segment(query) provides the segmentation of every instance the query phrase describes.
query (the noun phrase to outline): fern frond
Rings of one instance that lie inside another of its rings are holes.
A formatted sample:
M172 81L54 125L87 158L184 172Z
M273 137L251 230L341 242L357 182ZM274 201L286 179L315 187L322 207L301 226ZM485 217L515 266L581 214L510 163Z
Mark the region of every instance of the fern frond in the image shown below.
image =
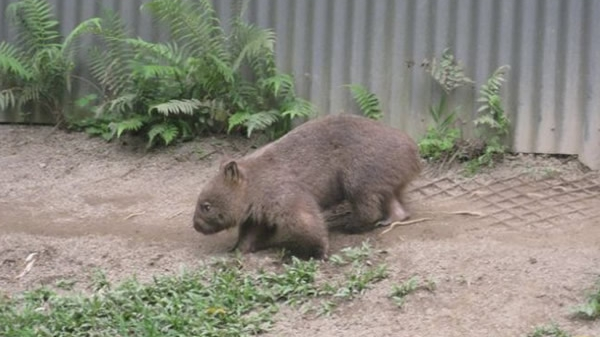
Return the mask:
M349 88L355 101L359 107L361 111L366 117L377 120L383 116L379 100L375 94L370 92L367 88L359 84L350 84L352 85L347 85Z
M43 84L45 83L39 82L35 82L37 83L32 83L22 88L22 89L18 97L18 102L17 106L22 106L31 101L36 102L41 101L41 96L44 91Z
M442 88L447 94L458 87L475 82L465 75L463 67L456 61L449 48L443 50L440 60L433 58L426 67L425 69Z
M278 97L280 93L283 95L290 94L294 94L294 79L291 75L283 73L278 73L274 76L259 80L259 85L268 89L272 92L275 97Z
M116 98L107 100L100 105L97 109L97 114L99 115L105 113L119 114L123 114L124 112L133 110L134 104L138 96L134 94L125 94Z
M149 107L148 114L155 110L160 113L166 116L173 114L185 114L192 115L198 109L203 106L202 102L196 99L184 99L182 100L174 99L164 103L154 105Z
M159 123L161 124L156 124L151 127L147 135L149 140L148 141L147 147L151 147L154 143L155 138L159 135L167 146L178 136L179 132L178 127L169 123Z
M234 86L232 91L229 94L231 98L233 105L242 110L244 110L248 107L251 106L251 102L257 105L261 105L262 101L258 88L251 83L247 81L241 80Z
M275 35L273 31L269 29L264 29L251 24L244 23L240 21L234 25L231 38L233 46L232 48L235 52L232 67L236 71L239 67L244 59L253 59L262 57L266 54L272 54L274 50L275 39Z
M246 128L247 137L250 137L254 130L265 130L278 121L280 117L280 112L277 110L270 110L268 111L262 111L257 113L251 114L247 117L243 124Z
M1 90L0 91L0 111L3 111L10 108L18 106L17 105L18 89L14 88L9 89Z
M18 45L28 54L33 54L37 51L51 45L58 46L61 38L58 28L59 24L52 13L52 9L48 1L44 0L21 0L7 5L7 16L18 29L17 37Z
M310 117L314 115L316 110L313 104L306 100L300 98L296 98L291 104L285 105L281 115L288 118L292 120L299 117L302 118Z
M484 85L482 85L480 91L480 100L484 100L488 97L495 95L499 95L502 84L505 80L505 76L509 68L508 66L502 66L497 69L494 72Z
M482 104L478 109L478 113L482 114L479 118L474 121L475 125L486 125L496 131L500 137L508 133L510 122L505 114L500 97L500 91L502 84L505 80L505 75L509 68L508 66L502 66L497 68L487 81L481 86L479 98L476 100Z
M135 59L135 55L131 47L123 42L127 37L127 30L122 20L119 15L112 11L104 10L101 19L101 30L97 33L101 39L101 46L93 48L89 53L90 72L103 89L105 95L109 97L116 97L126 92L134 92L132 76L132 64Z
M225 37L219 21L210 1L206 0L189 1L183 0L152 0L142 6L142 8L148 9L158 21L165 23L170 29L171 37L181 46L189 50L197 55L207 54L211 54L223 60L228 60L228 55L225 46Z
M247 111L239 111L231 115L228 119L228 133L235 127L243 125L250 117L251 113Z
M159 64L163 64L175 66L176 65L180 66L189 55L186 51L178 46L176 42L168 43L156 43L148 42L140 38L135 39L131 38L123 39L123 43L132 47L133 47L137 55L140 55L144 59L148 59L153 62Z
M69 33L65 38L62 44L61 49L63 56L69 59L72 59L72 55L76 50L74 43L76 39L83 35L87 33L100 33L102 29L101 22L101 18L91 18L82 22Z
M214 66L213 70L217 73L221 75L224 80L228 83L234 82L235 70L226 62L222 59L218 58L216 55L210 54L207 58L212 61L212 66Z
M109 127L113 134L119 138L123 132L136 131L142 128L146 120L143 116L135 116L125 120L109 123Z
M184 75L182 68L177 66L172 66L152 64L134 64L132 67L132 74L141 77L142 79L159 78L163 79L168 78L173 78Z
M0 74L4 76L9 75L13 75L21 79L26 80L31 79L33 75L29 69L27 69L25 65L22 61L21 55L19 51L13 46L5 42L0 42Z

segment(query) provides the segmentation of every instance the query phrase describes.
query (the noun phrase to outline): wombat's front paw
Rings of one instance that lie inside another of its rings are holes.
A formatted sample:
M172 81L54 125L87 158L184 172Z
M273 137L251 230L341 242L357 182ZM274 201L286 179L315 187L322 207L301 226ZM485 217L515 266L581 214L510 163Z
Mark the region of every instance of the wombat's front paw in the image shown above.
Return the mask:
M251 243L243 243L238 246L239 251L244 254L253 253L257 250L255 245Z
M379 222L375 223L375 227L385 227L389 226L392 222L388 220L384 220L382 221L377 221Z

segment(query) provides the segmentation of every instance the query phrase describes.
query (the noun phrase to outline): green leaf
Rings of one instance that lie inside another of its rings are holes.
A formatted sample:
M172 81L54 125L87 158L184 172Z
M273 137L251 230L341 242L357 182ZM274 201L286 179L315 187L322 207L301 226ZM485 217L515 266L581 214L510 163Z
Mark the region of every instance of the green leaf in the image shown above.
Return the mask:
M472 80L465 75L463 67L456 61L449 48L443 50L440 60L439 60L434 57L431 61L427 63L425 69L447 94L459 87L469 84L474 83Z
M370 92L367 88L359 84L351 84L347 86L350 90L354 99L359 107L361 111L366 117L377 120L382 118L383 116L379 100L375 94Z
M144 125L145 119L139 116L137 116L122 121L109 123L109 127L114 135L115 133L118 139L124 131L137 131Z
M156 111L166 116L174 114L183 114L192 115L198 109L203 106L204 106L202 102L196 99L186 99L182 100L174 99L164 103L158 104L150 106L148 113L152 113L152 111Z
M278 121L280 117L280 112L276 110L270 110L268 111L263 111L249 115L244 122L244 126L246 127L247 137L250 137L254 130L265 130L270 126Z
M244 111L239 111L230 116L228 120L228 134L234 127L242 125L250 118L251 114L250 112Z
M147 134L149 139L148 142L147 147L151 147L154 143L155 138L159 135L167 146L178 136L179 132L178 127L169 123L159 123L161 124L156 124L151 127Z
M65 38L61 46L61 51L63 56L70 59L72 56L72 52L76 50L73 46L74 41L79 37L87 33L98 33L102 30L101 22L101 18L91 18L82 22L71 31L69 35Z
M266 78L261 81L261 86L268 88L272 92L275 97L279 97L280 91L284 95L294 91L294 80L292 76L288 74L278 73L271 77Z
M27 80L31 79L33 76L32 72L28 69L26 64L22 61L22 57L21 53L17 49L17 48L5 42L0 42L0 75L6 76L10 75Z
M292 120L299 117L312 117L315 113L315 108L310 102L300 98L296 98L292 103L284 106L284 111L280 114L284 117L286 117Z

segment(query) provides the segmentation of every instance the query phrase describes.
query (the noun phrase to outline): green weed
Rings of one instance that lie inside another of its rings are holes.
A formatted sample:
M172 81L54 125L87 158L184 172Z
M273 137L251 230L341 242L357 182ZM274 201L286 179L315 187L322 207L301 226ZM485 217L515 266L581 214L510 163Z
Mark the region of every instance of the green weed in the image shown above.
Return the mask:
M569 337L572 335L567 332L563 330L556 324L549 324L551 325L537 326L533 332L528 334L527 337Z
M587 297L586 302L574 308L573 312L574 316L583 319L592 320L600 318L600 281L598 281L594 288L590 292Z
M55 283L55 286L60 289L67 290L72 290L74 287L76 283L76 281L75 280L61 279Z
M389 296L400 309L404 305L406 297L410 294L420 289L423 289L432 292L436 289L436 283L432 279L428 279L423 282L422 283L418 277L413 277L399 285L393 285L391 294Z

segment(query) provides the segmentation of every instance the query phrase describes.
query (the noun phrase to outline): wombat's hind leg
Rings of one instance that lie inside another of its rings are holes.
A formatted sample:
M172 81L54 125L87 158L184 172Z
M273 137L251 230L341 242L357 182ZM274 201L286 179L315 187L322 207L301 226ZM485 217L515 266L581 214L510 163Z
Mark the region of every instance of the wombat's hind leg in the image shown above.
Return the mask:
M358 198L351 201L352 207L352 218L344 225L344 230L350 233L359 233L373 229L384 216L382 211L383 207L381 199L377 194L372 194L368 195L363 195Z
M286 233L287 239L284 246L292 252L292 254L305 258L328 259L329 243L328 230L326 225L320 214L316 212L311 212L301 211L286 227L289 232Z
M376 226L388 226L395 222L400 222L407 219L411 216L402 205L396 198L392 197L388 202L387 213L387 218L378 222L377 222Z

